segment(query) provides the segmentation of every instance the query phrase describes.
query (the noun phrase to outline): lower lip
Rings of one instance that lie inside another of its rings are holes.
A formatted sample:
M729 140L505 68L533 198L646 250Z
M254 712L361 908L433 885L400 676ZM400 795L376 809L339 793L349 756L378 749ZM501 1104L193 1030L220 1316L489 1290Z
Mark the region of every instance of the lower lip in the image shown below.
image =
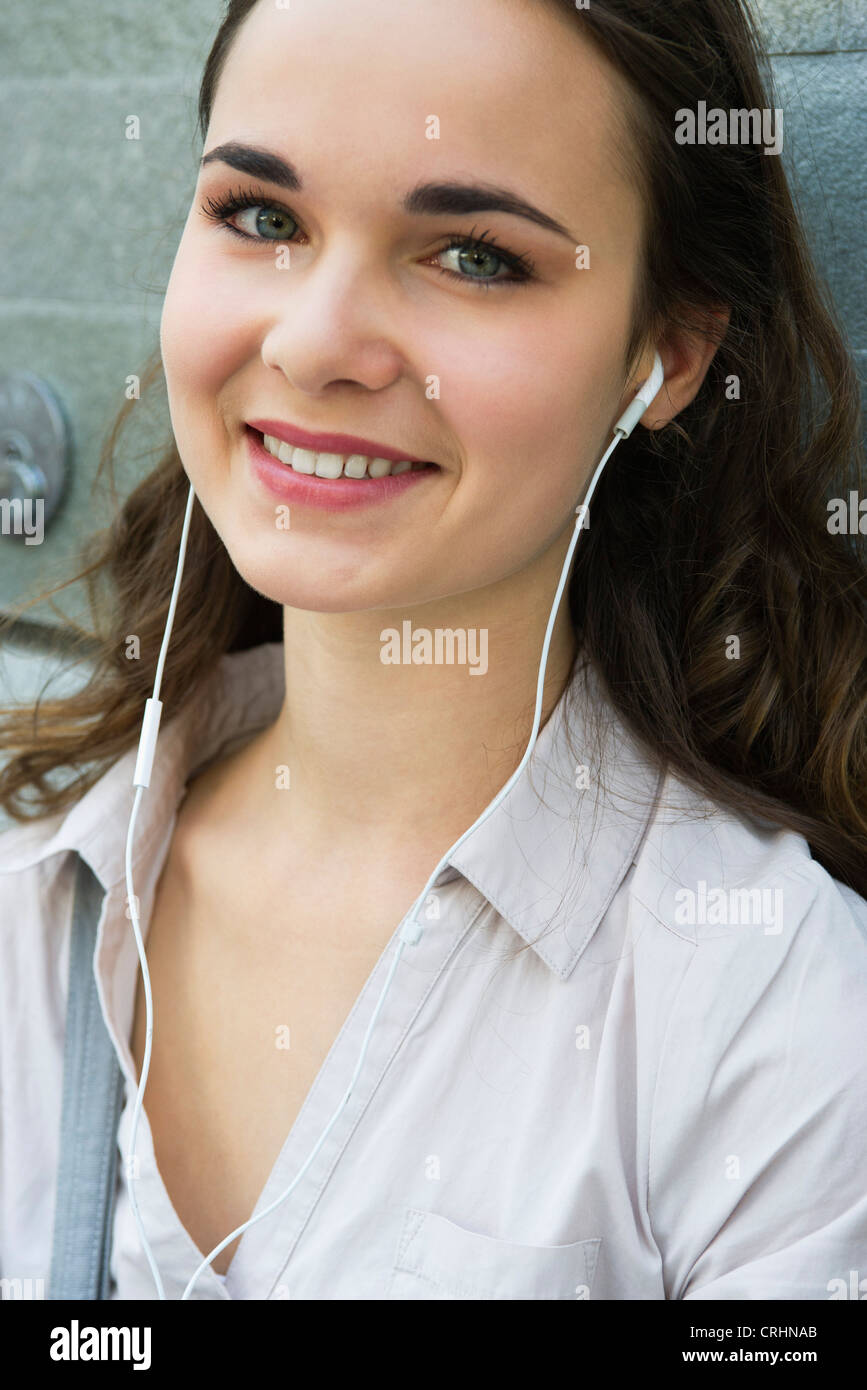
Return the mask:
M350 478L326 479L293 471L291 467L282 463L266 450L259 433L246 426L245 431L253 469L259 479L272 494L289 502L330 511L342 511L386 502L421 484L440 471L436 464L417 471L408 470L396 476L389 475L376 479L354 479Z

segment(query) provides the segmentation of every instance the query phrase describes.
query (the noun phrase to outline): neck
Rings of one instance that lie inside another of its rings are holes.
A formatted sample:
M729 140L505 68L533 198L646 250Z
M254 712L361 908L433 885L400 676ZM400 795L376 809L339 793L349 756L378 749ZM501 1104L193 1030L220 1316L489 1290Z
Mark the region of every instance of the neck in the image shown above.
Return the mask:
M277 720L240 752L245 818L260 828L262 846L291 837L291 844L321 850L323 843L363 858L422 844L443 853L482 812L522 760L531 734L544 635L570 536L554 554L548 553L537 565L488 588L409 608L336 614L284 608L285 697ZM562 694L576 650L565 588L548 650L540 730ZM467 636L465 649L456 640L454 665L446 661L448 630ZM289 789L279 789L277 768L289 768ZM385 629L397 630L393 644L381 638Z

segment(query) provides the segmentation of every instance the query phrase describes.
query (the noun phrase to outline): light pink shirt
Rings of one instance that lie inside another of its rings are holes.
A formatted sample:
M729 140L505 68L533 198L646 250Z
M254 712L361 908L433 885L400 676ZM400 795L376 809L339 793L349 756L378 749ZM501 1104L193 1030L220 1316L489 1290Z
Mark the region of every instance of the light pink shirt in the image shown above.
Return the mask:
M568 691L539 736L529 773L457 852L437 880L419 944L405 947L350 1101L290 1199L243 1235L224 1283L208 1268L192 1293L197 1299L831 1299L867 1296L867 902L827 874L799 835L758 826L659 775L620 723L592 673L574 708ZM135 1084L130 1047L138 960L125 902L124 850L132 800L135 746L69 811L0 835L0 1277L49 1283L75 852L81 853L106 889L94 961L104 1015L127 1084L118 1142L126 1154ZM153 774L139 813L132 861L144 937L187 778L275 720L283 695L283 646L271 644L223 658L203 697L176 719L165 709ZM396 929L335 1039L264 1187L257 1211L282 1192L306 1159L345 1092L396 945ZM140 1210L169 1298L177 1299L202 1256L177 1217L155 1164L146 1108L138 1132ZM121 1159L111 1261L112 1298L152 1299L156 1291L134 1226ZM584 725L590 705L606 718L598 751Z

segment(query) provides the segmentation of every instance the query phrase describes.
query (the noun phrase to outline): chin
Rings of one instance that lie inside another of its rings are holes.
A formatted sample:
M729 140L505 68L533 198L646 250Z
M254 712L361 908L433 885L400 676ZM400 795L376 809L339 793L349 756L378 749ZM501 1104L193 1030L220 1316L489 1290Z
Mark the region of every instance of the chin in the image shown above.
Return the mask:
M302 582L293 581L286 565L276 572L262 565L260 555L257 563L245 563L245 558L230 551L230 557L238 573L248 586L261 596L286 608L320 613L344 613L400 604L401 597L391 599L369 591L359 592L358 586L329 579L321 582L310 578L311 566L305 563L307 578Z

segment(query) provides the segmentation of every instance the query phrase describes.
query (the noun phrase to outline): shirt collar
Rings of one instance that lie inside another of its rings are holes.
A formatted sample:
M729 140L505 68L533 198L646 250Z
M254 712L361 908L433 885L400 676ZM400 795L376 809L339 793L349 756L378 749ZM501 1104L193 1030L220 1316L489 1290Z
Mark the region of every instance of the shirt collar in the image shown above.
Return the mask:
M443 884L460 873L471 882L554 972L567 979L631 866L658 794L662 773L649 762L618 717L591 662L579 661L576 673L539 735L529 762L505 798L463 842L435 881ZM282 704L284 689L283 643L275 642L223 655L191 707L161 726L150 783L139 808L133 847L133 867L149 852L181 800L189 777L275 721ZM17 828L0 843L0 872L16 872L70 849L81 854L107 891L125 881L125 846L134 793L132 782L137 753L137 742L69 809Z
M449 861L475 884L548 966L564 979L568 978L632 865L659 795L663 775L627 731L606 694L595 666L580 657L576 673L541 731L526 767L498 808L480 824Z

